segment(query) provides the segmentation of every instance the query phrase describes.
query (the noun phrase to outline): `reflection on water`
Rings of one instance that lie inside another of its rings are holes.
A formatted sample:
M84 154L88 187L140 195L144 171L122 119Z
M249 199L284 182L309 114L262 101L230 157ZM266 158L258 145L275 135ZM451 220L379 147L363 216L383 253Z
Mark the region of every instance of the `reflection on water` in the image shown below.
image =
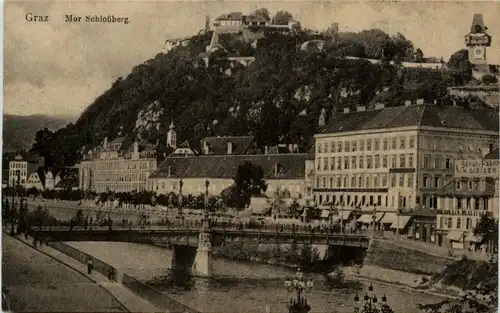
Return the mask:
M130 275L151 285L172 297L176 300L203 312L256 312L263 313L268 307L273 312L287 312L285 305L293 295L287 292L284 286L285 277L295 275L293 270L246 262L237 262L219 258L215 258L213 267L214 277L210 279L192 278L170 272L171 258L171 250L151 246L128 243L82 242L72 242L71 245L121 269ZM312 292L306 295L312 308L311 313L326 312L336 312L345 313L353 311L353 299L356 293L364 295L368 287L368 283L348 279L340 285L327 280L321 275L313 275L315 285ZM385 285L374 284L376 294L380 297L385 293L389 303L397 312L406 313L421 313L415 306L419 303L435 303L443 298L403 290Z

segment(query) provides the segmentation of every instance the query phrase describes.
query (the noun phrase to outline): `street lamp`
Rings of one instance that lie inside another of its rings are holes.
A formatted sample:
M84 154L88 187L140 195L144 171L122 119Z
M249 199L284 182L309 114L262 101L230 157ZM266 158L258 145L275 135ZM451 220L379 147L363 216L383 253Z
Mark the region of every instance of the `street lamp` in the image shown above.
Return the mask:
M179 196L177 214L179 221L180 224L183 224L183 207L182 209L183 201L183 196L182 192L183 184L184 184L182 179L180 179L179 184Z
M301 294L304 292L310 292L314 286L314 282L310 278L306 280L304 279L303 274L300 268L298 268L296 276L293 280L288 278L285 282L285 286L288 292L296 292L297 298L295 299L292 298L289 305L288 304L289 313L306 313L310 311L311 307L307 304L307 300L303 296L301 299Z
M210 183L209 180L206 180L205 183L205 190L204 205L202 222L203 228L207 229L210 227L209 222L209 216L208 203L209 187Z
M361 302L358 294L357 293L354 299L354 313L366 313L379 312L379 309L377 307L378 303L380 303L380 307L388 306L386 305L387 299L385 295L380 299L381 303L379 301L374 292L374 287L370 284L368 291L363 298L363 303Z

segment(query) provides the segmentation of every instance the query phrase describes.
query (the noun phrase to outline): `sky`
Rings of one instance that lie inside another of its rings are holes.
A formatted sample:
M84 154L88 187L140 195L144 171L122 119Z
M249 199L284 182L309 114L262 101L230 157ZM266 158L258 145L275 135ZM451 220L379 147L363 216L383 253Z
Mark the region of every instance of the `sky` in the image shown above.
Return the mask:
M127 75L133 67L164 51L166 39L192 35L204 28L206 14L213 18L221 14L236 11L247 13L264 6L273 14L282 9L288 11L307 28L322 30L335 22L339 24L340 31L359 31L364 29L379 28L391 34L402 33L428 56L443 57L446 61L451 54L464 47L464 36L470 31L473 13L482 13L489 33L493 38L493 42L487 53L489 63L500 64L500 5L492 2L338 2L286 1L260 2L252 1L182 1L178 2L160 1L85 1L31 2L9 1L4 4L4 113L23 115L39 114L76 117L101 94L108 89L116 78ZM64 17L67 13L80 16L93 15L112 15L129 18L130 24L76 23L66 23ZM27 13L49 17L49 22L28 22L25 17Z

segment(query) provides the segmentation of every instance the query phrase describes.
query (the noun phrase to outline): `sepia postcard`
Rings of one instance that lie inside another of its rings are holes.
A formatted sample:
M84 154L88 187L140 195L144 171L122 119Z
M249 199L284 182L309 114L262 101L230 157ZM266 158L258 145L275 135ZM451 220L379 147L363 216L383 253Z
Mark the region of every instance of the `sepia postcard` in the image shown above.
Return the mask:
M500 5L494 2L378 1L7 1L4 6L2 161L2 312L324 313L486 313L498 311L498 235L499 205Z

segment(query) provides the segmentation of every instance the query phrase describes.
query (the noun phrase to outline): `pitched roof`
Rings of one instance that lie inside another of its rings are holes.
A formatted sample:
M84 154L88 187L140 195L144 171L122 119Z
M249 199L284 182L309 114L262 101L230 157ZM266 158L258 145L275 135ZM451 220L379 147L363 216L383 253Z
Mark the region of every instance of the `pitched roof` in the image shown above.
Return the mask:
M223 178L232 179L236 172L238 167L246 161L262 167L264 174L264 179L302 179L305 175L305 166L306 154L278 154L276 155L263 154L259 155L224 155L202 156L186 156L188 157L172 156L167 158L149 178ZM279 172L276 176L276 164L279 164Z
M473 109L457 106L439 106L424 104L418 105L391 107L375 110L340 114L331 119L328 124L319 132L324 133L335 133L375 129L420 126L425 126L445 128L455 128L475 130L494 131L499 132L499 120L498 111L491 109Z
M473 20L471 26L471 33L476 33L476 31L475 27L477 26L481 26L481 28L484 32L485 30L485 26L483 20L483 15L481 14L476 13L475 15L474 13Z
M226 155L228 151L228 143L232 143L232 154L237 155L245 154L247 151L254 138L253 136L225 136L221 137L206 137L201 140L201 150L203 150L206 142L210 148L210 154L217 155ZM205 151L201 151L201 153L205 153Z
M500 148L496 148L494 149L483 158L485 159L500 159Z
M201 150L200 141L196 140L186 140L177 146L177 148L186 148L190 149L197 155L201 154L202 151Z
M228 14L223 14L218 17L215 19L216 21L221 20L234 20L239 21L243 19L243 15L242 12L232 12Z

